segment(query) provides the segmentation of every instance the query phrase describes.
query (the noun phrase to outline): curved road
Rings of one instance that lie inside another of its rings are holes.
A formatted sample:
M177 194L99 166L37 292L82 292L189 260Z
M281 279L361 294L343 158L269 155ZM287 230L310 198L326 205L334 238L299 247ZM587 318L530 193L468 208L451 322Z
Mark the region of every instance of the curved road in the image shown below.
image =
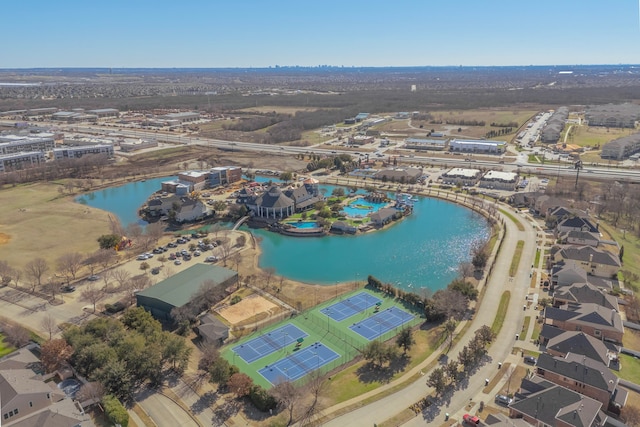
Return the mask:
M535 256L536 244L536 231L528 219L522 216L518 218L526 230L520 231L512 221L501 214L506 226L506 235L480 306L466 333L451 349L448 354L454 357L471 339L475 330L484 325L492 325L502 295L505 290L511 290L511 298L504 324L496 340L491 346L488 353L492 361L479 369L468 379L468 387L455 392L448 405L439 407L436 413L416 417L405 425L412 426L423 425L427 422L445 423L445 411L453 415L462 410L467 403L483 390L485 378L492 378L497 370L497 363L502 361L510 354L515 341L515 335L519 332L524 319L523 304L529 289L531 264ZM337 427L349 425L370 426L380 423L396 415L424 397L431 394L434 390L426 385L427 372L422 378L393 394L326 422L324 426ZM511 281L509 273L512 257L515 252L518 240L524 240L525 243L517 273ZM512 211L513 216L519 216ZM331 407L326 412L331 413Z

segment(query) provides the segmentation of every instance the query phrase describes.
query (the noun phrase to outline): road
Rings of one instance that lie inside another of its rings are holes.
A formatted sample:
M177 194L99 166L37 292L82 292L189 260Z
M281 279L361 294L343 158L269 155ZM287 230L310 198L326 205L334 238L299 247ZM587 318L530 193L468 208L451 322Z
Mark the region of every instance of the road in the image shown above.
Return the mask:
M466 388L456 392L447 403L431 406L432 410L426 412L407 423L409 427L433 422L440 424L444 423L446 411L453 415L463 411L468 402L481 392L486 378L491 378L497 370L497 363L506 360L514 345L515 336L519 331L524 320L523 303L529 289L529 281L530 265L535 256L536 244L536 232L530 221L523 217L519 218L525 227L525 231L519 231L512 221L504 217L507 231L502 248L496 262L481 304L467 332L453 347L448 354L455 358L458 353L471 339L475 330L484 325L492 325L502 295L505 290L511 291L510 303L502 330L488 351L489 361L470 377ZM338 417L324 424L325 426L336 427L351 425L371 426L383 422L407 408L411 405L434 391L426 385L427 372L424 377L391 395ZM513 280L509 280L509 270L518 240L524 240L525 243L519 267Z
M199 427L198 423L193 419L191 415L170 399L162 394L152 391L146 390L136 397L136 401L145 411L158 427L177 427L181 426L190 427Z

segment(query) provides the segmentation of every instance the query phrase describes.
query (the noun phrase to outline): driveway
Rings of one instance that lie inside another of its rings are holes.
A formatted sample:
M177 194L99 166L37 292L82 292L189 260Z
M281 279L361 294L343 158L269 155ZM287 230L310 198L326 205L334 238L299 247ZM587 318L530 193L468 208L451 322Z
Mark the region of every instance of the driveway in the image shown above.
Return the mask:
M163 395L153 391L145 390L139 394L136 398L137 403L142 407L158 427L176 427L180 426L189 427L199 427L198 423L194 421L191 415L170 399Z

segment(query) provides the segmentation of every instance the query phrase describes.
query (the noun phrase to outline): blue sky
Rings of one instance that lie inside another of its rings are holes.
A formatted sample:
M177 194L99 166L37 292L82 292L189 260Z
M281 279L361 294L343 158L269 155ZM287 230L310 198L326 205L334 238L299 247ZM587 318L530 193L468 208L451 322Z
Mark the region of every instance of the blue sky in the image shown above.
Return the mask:
M263 67L279 65L393 66L486 65L544 65L640 63L640 27L639 0L413 0L380 1L340 0L229 0L112 0L108 1L64 0L2 1L0 68L61 67Z

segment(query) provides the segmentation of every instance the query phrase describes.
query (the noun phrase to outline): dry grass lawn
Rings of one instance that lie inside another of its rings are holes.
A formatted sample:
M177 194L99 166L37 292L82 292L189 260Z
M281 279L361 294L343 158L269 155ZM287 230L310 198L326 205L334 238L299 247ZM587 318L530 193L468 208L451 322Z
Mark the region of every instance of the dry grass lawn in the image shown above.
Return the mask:
M88 253L98 249L97 238L101 235L109 232L109 220L106 213L74 202L71 196L61 196L58 190L62 185L55 183L43 183L0 188L0 215L2 219L0 226L0 258L16 268L22 268L31 259L37 257L44 258L53 269L57 258L64 253L73 252Z

